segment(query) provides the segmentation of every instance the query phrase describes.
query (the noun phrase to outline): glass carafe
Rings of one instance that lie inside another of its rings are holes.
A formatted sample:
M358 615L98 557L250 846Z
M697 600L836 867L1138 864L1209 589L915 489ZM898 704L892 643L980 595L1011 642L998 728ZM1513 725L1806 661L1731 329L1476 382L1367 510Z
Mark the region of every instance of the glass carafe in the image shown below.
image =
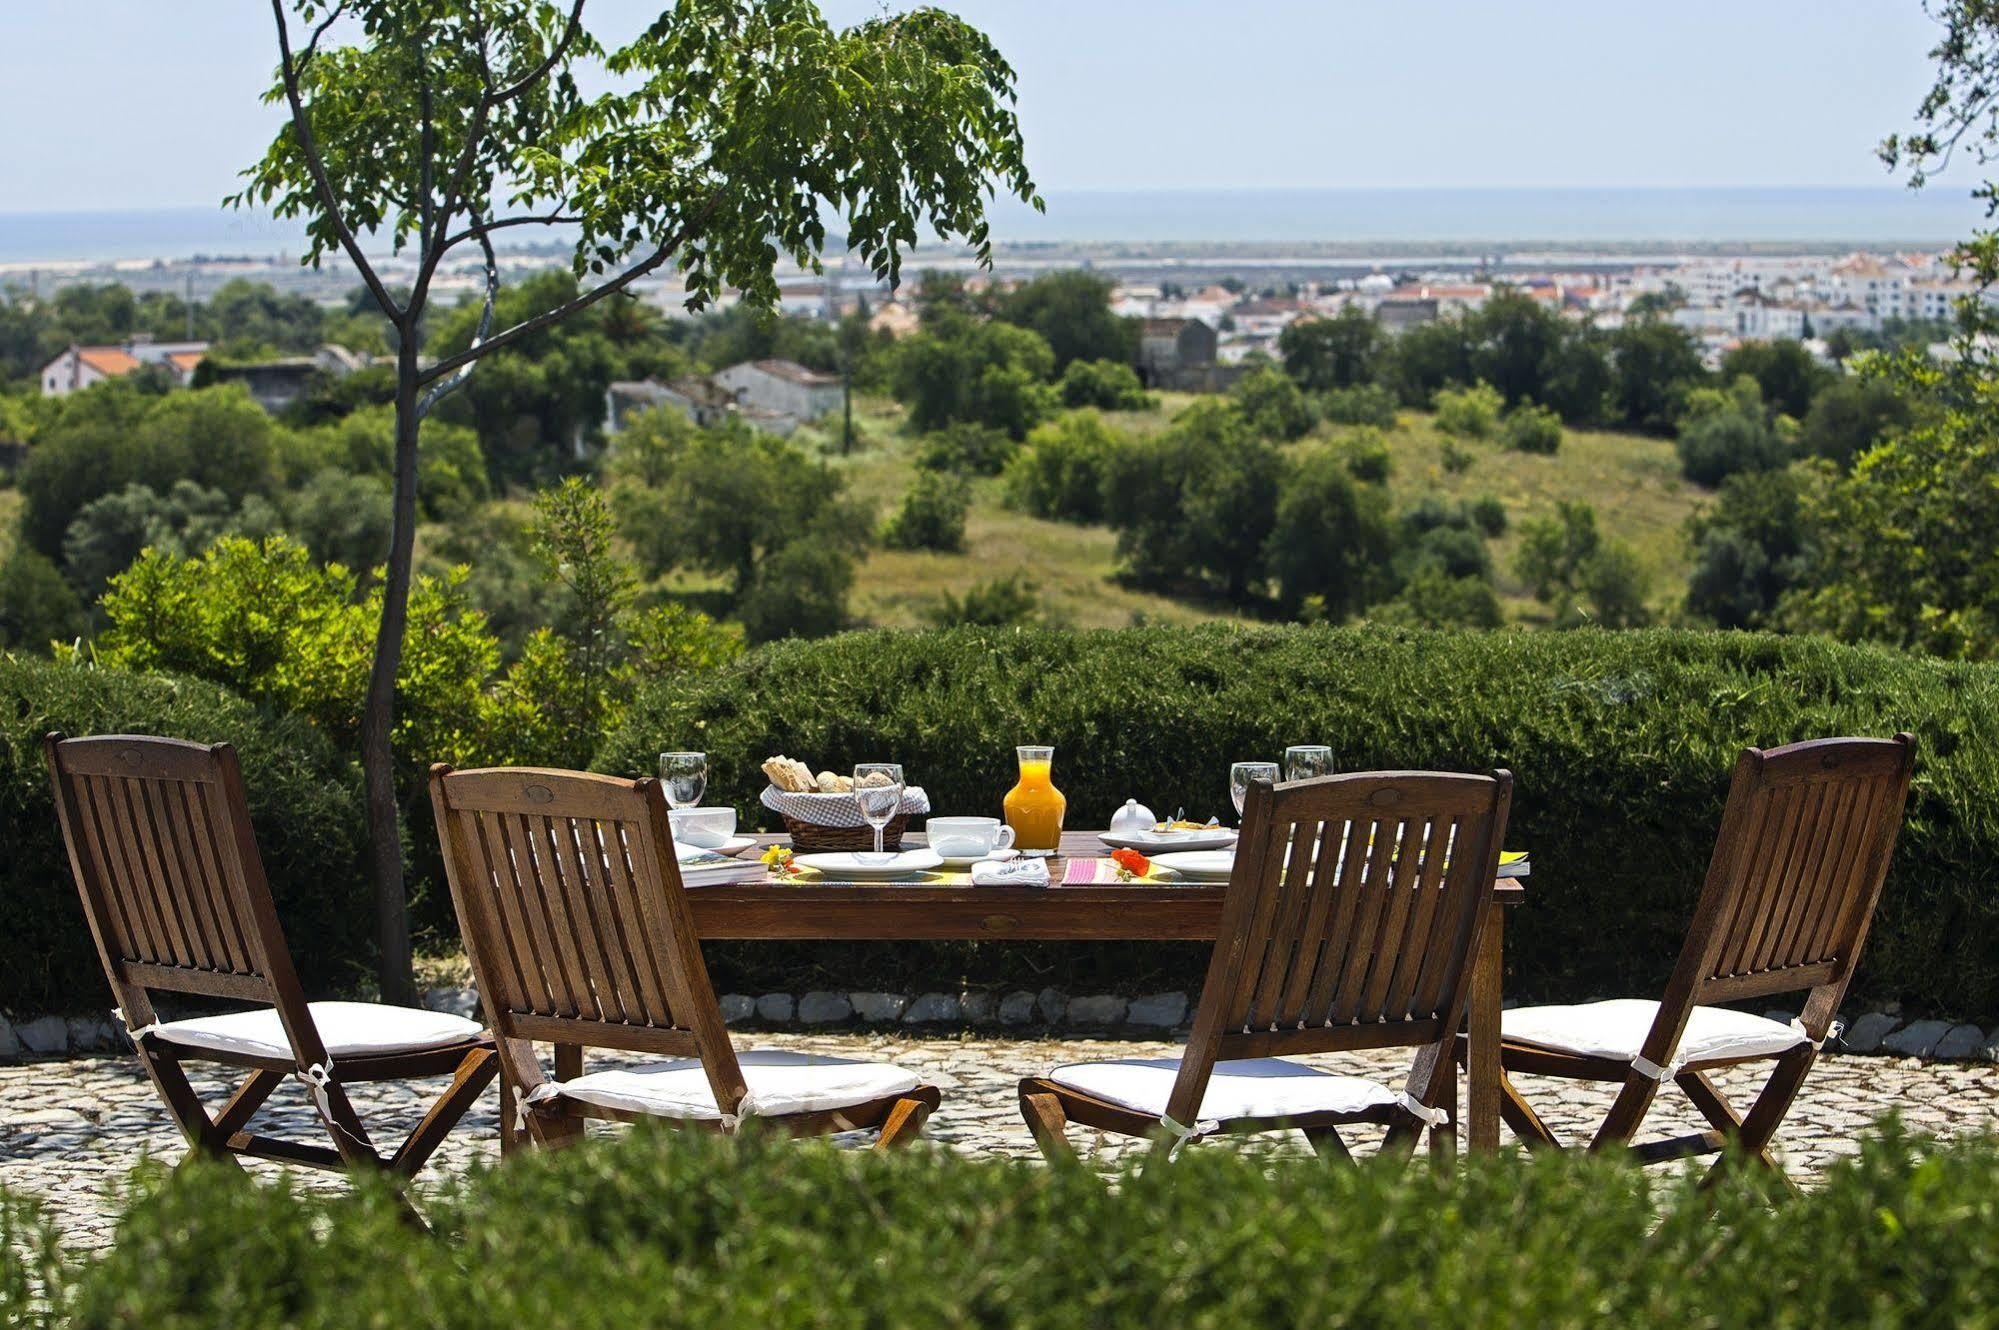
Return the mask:
M1053 748L1049 746L1021 746L1016 749L1019 768L1019 781L1006 795L1003 803L1005 822L1014 829L1016 846L1023 854L1045 855L1054 853L1059 847L1067 798L1053 785L1051 777Z

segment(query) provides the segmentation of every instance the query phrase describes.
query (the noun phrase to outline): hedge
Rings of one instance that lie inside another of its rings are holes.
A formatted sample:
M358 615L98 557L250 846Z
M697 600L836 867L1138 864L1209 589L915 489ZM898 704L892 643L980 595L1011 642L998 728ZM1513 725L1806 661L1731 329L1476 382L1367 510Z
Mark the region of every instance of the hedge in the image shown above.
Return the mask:
M0 1305L0 1320L49 1327L249 1327L608 1328L1036 1327L1040 1330L1139 1330L1300 1326L1910 1326L1991 1324L1999 1308L1999 1148L1986 1136L1943 1146L1887 1130L1802 1196L1775 1199L1752 1169L1707 1192L1688 1175L1584 1155L1488 1156L1459 1169L1348 1167L1209 1146L1187 1151L1169 1168L1098 1173L922 1150L886 1157L807 1143L709 1140L649 1129L476 1172L424 1206L434 1234L405 1225L377 1188L296 1190L209 1165L146 1181L106 1253L0 1275L0 1301L47 1278L45 1303ZM16 1214L20 1250L41 1247L28 1215Z
M77 735L132 732L235 744L244 771L252 817L280 915L305 983L314 992L355 986L369 957L372 920L364 870L365 824L358 771L302 720L272 716L218 685L198 681L0 656L0 898L6 901L6 928L0 931L0 1007L18 1013L102 1011L112 1000L86 927L58 828L41 743L51 729Z
M1853 997L1980 1020L1999 1014L1999 670L1800 638L1678 631L1477 634L1377 629L1203 627L1084 632L966 629L937 633L874 632L772 646L715 675L661 686L635 700L628 723L598 754L600 771L650 772L661 748L705 748L711 755L710 799L732 800L756 824L761 759L781 751L823 768L882 758L901 761L942 812L995 814L1014 777L1013 744L1053 743L1071 826L1102 826L1124 798L1136 796L1160 812L1231 816L1225 779L1232 760L1275 757L1291 742L1328 742L1343 768L1512 769L1516 782L1509 845L1532 853L1531 897L1508 922L1509 996L1553 1000L1650 991L1664 982L1709 857L1734 759L1741 748L1829 735L1916 732L1921 747L1907 825ZM944 946L732 947L711 950L723 986L794 988L823 972L833 986L913 991L964 980L1066 988L1198 986L1201 949L1163 945L1031 947L1015 943Z

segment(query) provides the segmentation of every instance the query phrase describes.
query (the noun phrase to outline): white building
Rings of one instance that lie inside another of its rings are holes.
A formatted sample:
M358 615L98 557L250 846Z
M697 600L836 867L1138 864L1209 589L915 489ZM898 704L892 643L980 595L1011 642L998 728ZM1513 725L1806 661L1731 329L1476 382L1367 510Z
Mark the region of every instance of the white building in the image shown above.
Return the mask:
M840 409L843 395L840 377L817 371L791 361L768 359L734 365L712 375L714 383L733 395L742 407L789 417L796 422L811 422Z
M1751 288L1744 288L1724 302L1691 304L1673 310L1671 316L1673 323L1698 335L1757 340L1798 339L1803 336L1805 315L1800 307L1782 304Z
M209 345L204 342L158 342L142 337L120 346L71 346L42 368L39 378L43 396L64 395L132 372L146 366L161 366L167 371L175 386L188 386Z

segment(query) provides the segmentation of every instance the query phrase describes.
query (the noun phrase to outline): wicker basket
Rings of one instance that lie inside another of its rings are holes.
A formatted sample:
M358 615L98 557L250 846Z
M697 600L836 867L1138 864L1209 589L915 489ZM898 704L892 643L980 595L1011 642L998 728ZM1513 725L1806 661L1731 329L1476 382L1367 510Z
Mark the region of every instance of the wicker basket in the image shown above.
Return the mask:
M875 848L873 827L838 827L811 823L780 814L794 849L802 853L845 852L872 852ZM883 849L889 851L898 851L909 819L906 815L898 815L888 823L883 833Z
M802 852L858 852L874 850L874 831L860 815L858 801L850 794L841 795L780 792L771 786L764 791L760 802L780 817L795 850ZM926 815L931 809L922 787L906 787L902 807L883 831L883 849L899 851L910 817Z

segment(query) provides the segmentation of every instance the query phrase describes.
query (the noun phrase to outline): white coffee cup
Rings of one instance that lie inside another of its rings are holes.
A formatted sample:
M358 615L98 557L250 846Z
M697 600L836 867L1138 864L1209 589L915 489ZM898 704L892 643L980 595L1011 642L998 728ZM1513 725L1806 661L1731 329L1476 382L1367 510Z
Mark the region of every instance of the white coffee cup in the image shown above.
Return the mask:
M669 819L673 838L682 844L702 849L716 849L726 844L734 834L737 826L737 816L733 807L705 807L669 810Z
M955 859L980 858L1013 845L1014 837L1013 828L992 817L932 817L925 823L929 847L942 857Z

